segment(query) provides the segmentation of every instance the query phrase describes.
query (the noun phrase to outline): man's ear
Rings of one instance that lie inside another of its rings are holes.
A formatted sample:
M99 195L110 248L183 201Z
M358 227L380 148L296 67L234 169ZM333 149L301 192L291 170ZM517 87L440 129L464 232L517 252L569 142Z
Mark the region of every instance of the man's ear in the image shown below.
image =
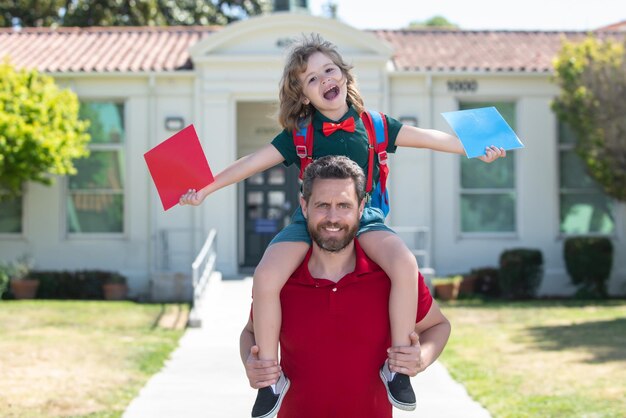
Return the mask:
M305 219L307 219L307 204L304 198L303 198L301 194L299 198L300 202L300 205Z
M362 217L366 200L366 198L362 199L360 204L359 207L359 220Z

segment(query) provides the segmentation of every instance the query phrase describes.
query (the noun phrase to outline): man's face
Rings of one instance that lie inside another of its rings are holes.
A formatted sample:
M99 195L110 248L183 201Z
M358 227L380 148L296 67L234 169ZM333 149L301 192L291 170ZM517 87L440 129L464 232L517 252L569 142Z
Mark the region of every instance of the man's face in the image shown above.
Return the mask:
M313 184L312 192L308 204L301 197L301 204L304 215L307 219L308 230L314 242L322 249L329 252L337 252L345 248L355 237L359 227L359 221L363 210L364 200L359 206L353 179L316 179Z

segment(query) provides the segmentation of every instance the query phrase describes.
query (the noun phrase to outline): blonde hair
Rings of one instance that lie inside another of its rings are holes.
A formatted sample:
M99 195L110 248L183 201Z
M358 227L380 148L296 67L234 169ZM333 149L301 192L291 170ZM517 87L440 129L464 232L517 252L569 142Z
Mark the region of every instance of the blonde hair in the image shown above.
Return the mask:
M279 103L278 121L282 127L290 131L296 129L301 125L305 125L309 123L315 110L312 104L304 104L302 100L302 93L303 89L299 77L306 69L309 57L318 51L326 56L338 66L346 79L347 97L348 103L352 105L359 114L364 111L364 104L356 85L356 79L351 72L352 66L345 62L333 44L325 40L318 34L312 34L305 36L298 42L293 45L287 58L279 88Z

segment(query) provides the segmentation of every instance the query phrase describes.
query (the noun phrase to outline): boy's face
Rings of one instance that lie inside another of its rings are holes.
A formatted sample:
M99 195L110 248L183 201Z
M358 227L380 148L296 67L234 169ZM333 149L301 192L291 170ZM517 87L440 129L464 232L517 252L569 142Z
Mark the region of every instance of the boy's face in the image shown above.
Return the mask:
M339 120L348 110L348 106L346 101L347 95L347 80L339 67L327 56L320 52L316 52L309 57L307 61L307 68L298 76L302 85L303 103L307 104L311 103L315 108L328 118L332 120Z

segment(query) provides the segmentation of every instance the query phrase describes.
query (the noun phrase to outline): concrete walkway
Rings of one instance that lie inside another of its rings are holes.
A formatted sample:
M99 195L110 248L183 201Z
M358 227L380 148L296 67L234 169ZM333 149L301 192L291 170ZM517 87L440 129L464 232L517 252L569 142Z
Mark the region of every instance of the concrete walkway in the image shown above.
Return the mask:
M218 273L211 278L201 313L203 324L202 328L188 329L181 339L180 344L160 372L152 377L124 413L123 418L248 418L255 398L255 391L249 387L239 356L238 342L240 333L247 319L251 298L251 279L223 281ZM411 412L400 411L394 408L394 417L449 418L490 418L489 413L469 397L463 387L452 379L444 367L438 362L412 380L418 399L418 410Z

